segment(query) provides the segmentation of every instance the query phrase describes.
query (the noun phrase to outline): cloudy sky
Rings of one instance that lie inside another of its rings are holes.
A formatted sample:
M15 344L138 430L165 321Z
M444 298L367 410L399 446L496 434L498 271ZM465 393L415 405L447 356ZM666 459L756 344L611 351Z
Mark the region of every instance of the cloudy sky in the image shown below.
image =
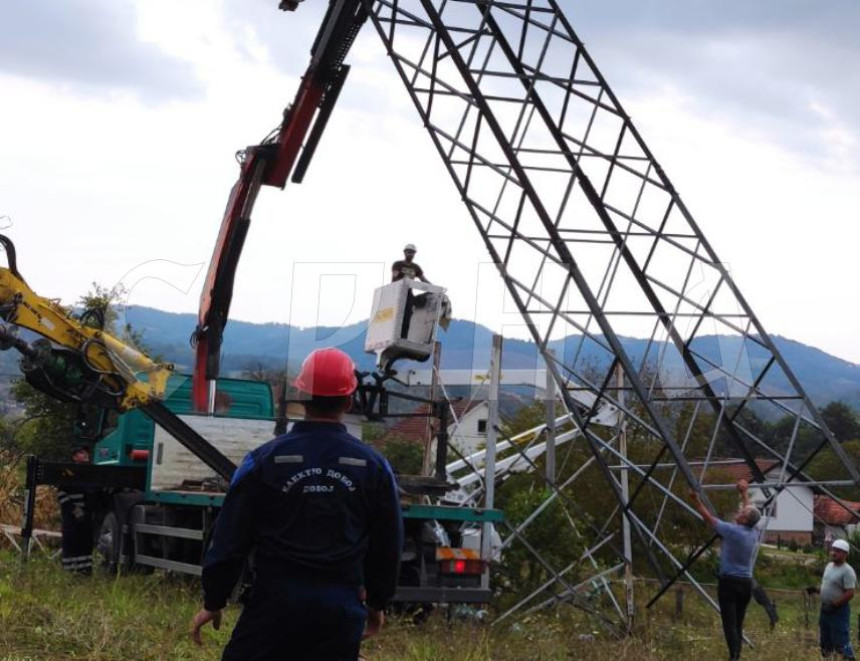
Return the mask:
M38 294L73 301L95 281L107 286L125 283L130 303L193 312L229 189L238 173L234 151L257 142L276 125L307 64L309 48L325 7L323 0L308 0L294 13L278 12L276 0L36 0L0 3L0 217L0 226L18 245L19 267ZM860 318L855 295L860 224L860 2L850 0L564 0L575 28L767 329L860 363ZM232 315L234 319L337 325L367 318L372 288L381 284L405 241L418 244L418 259L433 281L449 287L457 315L521 335L478 237L375 34L368 27L351 52L352 74L304 184L261 193L238 276Z

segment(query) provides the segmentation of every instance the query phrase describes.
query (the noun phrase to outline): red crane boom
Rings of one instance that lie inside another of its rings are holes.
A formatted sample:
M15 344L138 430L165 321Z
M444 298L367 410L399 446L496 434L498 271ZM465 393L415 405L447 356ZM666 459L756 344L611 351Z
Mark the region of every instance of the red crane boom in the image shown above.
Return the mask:
M223 334L228 318L236 271L250 223L252 213L261 185L284 188L292 172L292 182L301 183L349 70L343 62L366 16L363 6L354 0L338 0L330 4L311 51L311 61L293 102L285 111L283 121L275 133L260 144L248 147L239 156L241 168L239 177L231 190L200 299L197 327L191 339L196 351L193 381L192 396L195 411L211 410L214 399L213 385L219 373ZM282 3L281 9L295 9L295 3Z

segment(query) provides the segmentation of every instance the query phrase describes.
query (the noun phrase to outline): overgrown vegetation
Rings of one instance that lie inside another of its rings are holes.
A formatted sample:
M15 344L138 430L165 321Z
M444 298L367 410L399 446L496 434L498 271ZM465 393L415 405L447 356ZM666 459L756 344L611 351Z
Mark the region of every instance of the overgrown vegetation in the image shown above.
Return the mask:
M382 453L390 463L395 473L406 475L419 475L422 469L423 461L423 443L397 436L388 434L385 425L379 422L365 422L362 426L362 440L369 444Z
M95 577L91 579L63 574L55 563L38 556L23 570L15 556L0 552L0 653L11 659L29 658L33 661L213 661L218 659L236 621L238 608L229 607L221 631L206 628L204 648L195 647L188 636L190 618L201 603L197 581L158 573L149 576ZM635 637L615 641L579 611L565 606L523 619L494 625L456 617L449 626L442 610L421 628L392 617L380 637L364 642L363 654L371 661L504 661L588 659L594 661L708 661L726 658L717 615L686 586L682 617L675 621L676 598L670 593L651 610L637 614ZM753 603L749 611L747 631L757 648L746 654L760 661L811 660L817 658L815 605L805 611L800 591L770 593L778 604L781 620L775 631L770 632L765 613ZM654 587L644 584L637 586L637 602L643 605Z
M419 443L395 437L387 439L378 445L378 449L386 457L395 473L406 475L419 475L422 469L423 459L423 448Z
M21 521L24 496L24 463L22 455L0 448L0 523L17 525ZM34 510L34 524L36 528L52 530L59 528L59 506L54 488L40 487L37 490L36 504ZM6 541L4 537L0 536L0 548L4 547Z

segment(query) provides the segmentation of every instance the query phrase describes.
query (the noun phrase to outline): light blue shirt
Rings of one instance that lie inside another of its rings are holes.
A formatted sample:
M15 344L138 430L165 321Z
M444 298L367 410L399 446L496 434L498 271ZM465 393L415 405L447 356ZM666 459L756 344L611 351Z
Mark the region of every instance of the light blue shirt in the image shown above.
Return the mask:
M720 576L746 578L752 578L753 555L759 535L758 529L718 520L715 526L715 531L722 539L722 547L720 559Z

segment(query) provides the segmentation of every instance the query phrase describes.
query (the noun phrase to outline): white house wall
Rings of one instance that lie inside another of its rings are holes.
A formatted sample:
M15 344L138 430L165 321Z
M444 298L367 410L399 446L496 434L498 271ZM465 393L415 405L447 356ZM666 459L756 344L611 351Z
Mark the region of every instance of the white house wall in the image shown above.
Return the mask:
M813 513L814 509L814 494L810 488L803 486L792 486L783 490L776 498L776 515L771 517L768 522L767 530L772 533L785 532L812 532L814 520ZM766 499L760 491L750 488L750 496L754 503L762 503Z
M479 432L479 422L488 420L488 407L486 402L481 402L461 417L458 426L456 423L449 425L449 444L456 448L462 455L469 455L485 447L486 441L486 432Z

